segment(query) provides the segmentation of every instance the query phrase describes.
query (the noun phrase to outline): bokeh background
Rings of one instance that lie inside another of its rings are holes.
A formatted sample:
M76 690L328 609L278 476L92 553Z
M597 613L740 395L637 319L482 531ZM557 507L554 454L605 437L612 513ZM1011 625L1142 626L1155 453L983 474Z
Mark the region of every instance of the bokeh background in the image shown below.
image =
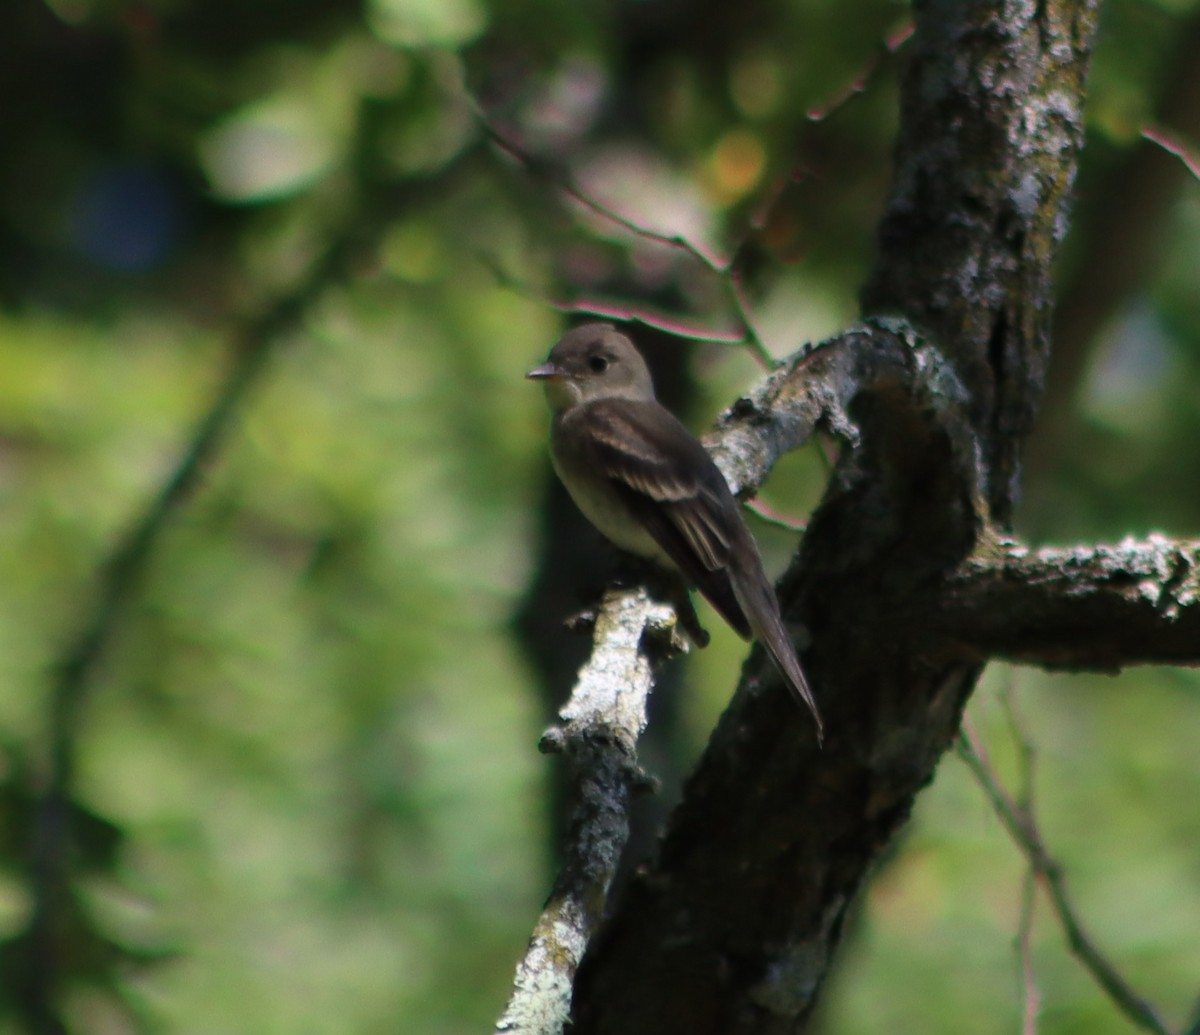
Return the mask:
M683 251L638 237L561 189L570 183L627 219L738 258L742 284L766 343L777 357L852 322L887 184L907 9L902 3L472 0L4 0L0 7L0 850L0 1031L242 1033L480 1032L496 1017L553 870L554 766L535 747L579 644L559 624L595 587L601 575L566 563L540 393L522 380L583 304L652 313L715 333L733 326L728 283ZM1146 129L1200 150L1200 7L1192 0L1108 0L1103 6L1075 223L1062 258L1060 321L1044 419L1032 443L1018 532L1036 545L1200 530L1200 182L1183 160L1143 136ZM1035 800L1050 849L1065 866L1084 919L1132 983L1181 1023L1200 994L1200 681L1191 670L1139 670L1108 678L991 667L970 709L972 723L1014 789L1021 778L1007 699L1036 750ZM948 756L902 841L867 892L822 1007L821 1032L1020 1031L1022 981L1015 949L1025 867L962 763ZM715 645L666 681L653 758L671 794L729 695L744 648L708 615ZM646 333L666 396L699 431L760 371L749 350ZM1044 1033L1131 1031L1073 959L1043 899L1031 940ZM821 493L824 459L814 446L784 461L763 495L773 510L801 522ZM755 522L772 570L781 569L798 533Z

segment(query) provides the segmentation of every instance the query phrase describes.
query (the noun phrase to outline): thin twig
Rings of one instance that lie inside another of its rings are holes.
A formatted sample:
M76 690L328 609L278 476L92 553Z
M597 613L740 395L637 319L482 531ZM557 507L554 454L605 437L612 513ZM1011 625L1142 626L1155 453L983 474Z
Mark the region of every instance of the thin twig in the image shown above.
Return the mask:
M1067 891L1065 875L1061 866L1048 852L1032 813L1021 809L1005 789L987 761L985 753L968 725L964 724L956 743L957 753L964 761L989 800L1003 826L1025 855L1046 889L1065 934L1071 951L1122 1013L1138 1026L1157 1035L1172 1035L1155 1007L1135 991L1100 950L1086 930Z
M573 302L566 302L543 298L542 300L558 311L570 315L588 315L608 318L642 325L648 328L665 332L676 337L699 343L739 346L749 344L746 335L736 332L725 332L708 329L664 316L657 316L650 310L607 303L597 300L579 299Z
M532 155L517 143L497 129L476 102L473 109L485 133L492 142L531 173L545 178L564 194L596 215L643 240L683 252L719 280L726 292L729 302L743 329L737 340L728 343L748 348L763 368L770 371L777 363L756 328L735 269L737 249L730 258L721 259L682 234L661 232L645 226L600 201L574 182L567 171ZM652 325L635 309L631 309L629 317ZM709 337L704 340L725 341Z
M682 234L657 231L640 224L588 194L583 188L572 182L567 172L533 156L513 140L502 133L489 121L485 114L479 113L482 129L495 145L531 172L552 180L555 186L573 200L607 221L621 227L638 238L670 248L683 251L711 272L722 274L729 268L727 262L712 255Z
M636 323L685 339L697 342L740 346L746 344L745 334L735 331L721 331L690 324L650 309L629 306L596 298L580 297L569 299L551 297L513 277L496 258L478 251L475 256L492 274L499 285L547 306L565 315L586 315L604 317L625 322Z
M875 54L868 62L855 79L830 101L823 105L810 109L805 116L812 123L825 121L843 109L852 101L866 92L875 76L887 59L896 53L913 34L915 30L914 24L910 22L880 44Z
M1022 879L1021 902L1016 941L1022 981L1022 1035L1036 1035L1040 1008L1040 996L1033 960L1031 943L1036 907L1037 874L1033 866L1029 864Z
M765 504L760 498L743 501L742 506L766 524L792 532L803 533L806 528L806 523L787 517Z
M1041 1000L1033 961L1031 940L1036 909L1037 870L1031 860L1027 860L1026 871L1022 880L1020 907L1016 943L1022 986L1022 1035L1036 1035ZM1008 676L1001 688L1001 698L1013 741L1018 750L1018 789L1016 803L1023 814L1032 816L1034 799L1035 761L1035 745L1019 713L1016 702L1015 669L1009 666Z
M1156 144L1175 157L1179 158L1194 178L1200 181L1200 154L1180 140L1178 136L1159 126L1147 126L1142 129L1141 135L1146 139Z
M767 347L753 315L751 306L745 292L741 273L730 264L723 277L734 308L744 329L747 343L753 350L761 366L766 370L770 370L776 365L776 361Z

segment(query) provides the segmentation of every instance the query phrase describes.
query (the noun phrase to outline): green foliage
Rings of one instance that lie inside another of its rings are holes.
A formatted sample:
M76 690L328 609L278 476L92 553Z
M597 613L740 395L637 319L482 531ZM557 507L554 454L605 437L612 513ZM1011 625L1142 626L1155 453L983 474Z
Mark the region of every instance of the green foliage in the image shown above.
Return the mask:
M533 575L537 502L545 472L542 402L520 377L558 335L563 319L537 295L638 299L712 327L728 317L711 274L565 202L553 185L564 168L615 210L728 251L752 221L747 281L768 347L780 355L853 319L894 133L894 61L884 60L863 97L816 125L804 120L852 83L904 18L897 4L716 5L436 2L9 0L0 10L0 88L9 158L0 168L0 612L0 1030L49 1030L31 1003L38 895L51 891L59 946L49 1004L70 1031L275 1032L476 1031L498 1014L515 961L546 888L547 768L534 749L544 716L511 619ZM1114 681L1021 675L1020 701L1039 746L1038 806L1101 940L1173 1017L1187 1011L1200 954L1193 676L1161 672ZM1020 1015L1013 936L1021 862L960 767L948 759L896 861L873 888L827 1008L828 1031L1010 1031ZM1061 469L1038 482L1024 514L1035 536L1057 540L1196 527L1200 320L1195 291L1200 222L1195 183L1170 222L1160 275L1119 313L1085 380ZM192 494L166 515L73 705L54 693L73 643L96 617L105 563L159 493L242 359L266 340L273 350L232 412ZM1188 5L1113 3L1095 74L1097 153L1115 162L1163 88L1159 70ZM1047 1032L1127 1030L1062 950L1060 932L1042 907L1033 939ZM684 722L695 751L726 694L743 647L721 638L696 665ZM748 353L709 345L695 350L697 423L709 419L756 371ZM800 516L818 500L825 469L813 450L781 467L765 496L774 509ZM49 876L38 861L60 727L70 746L63 851ZM545 169L524 167L488 148L464 83ZM755 524L777 570L794 537ZM1007 733L985 698L977 720L998 752Z

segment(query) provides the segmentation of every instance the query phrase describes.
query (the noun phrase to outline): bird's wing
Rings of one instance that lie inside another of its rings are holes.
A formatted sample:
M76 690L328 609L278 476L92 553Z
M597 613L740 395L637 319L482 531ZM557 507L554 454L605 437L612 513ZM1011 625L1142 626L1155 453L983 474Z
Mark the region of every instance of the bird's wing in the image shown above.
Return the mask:
M703 446L658 403L608 399L587 404L582 447L586 460L605 476L658 545L735 630L745 638L757 637L776 663L795 698L812 711L820 739L822 727L819 712L770 585L728 485ZM754 566L735 578L729 568L735 553Z
M703 446L658 402L606 399L587 404L585 453L608 479L659 546L734 629L746 639L751 635L750 625L735 594L727 570L736 535L745 534L737 506L724 479Z

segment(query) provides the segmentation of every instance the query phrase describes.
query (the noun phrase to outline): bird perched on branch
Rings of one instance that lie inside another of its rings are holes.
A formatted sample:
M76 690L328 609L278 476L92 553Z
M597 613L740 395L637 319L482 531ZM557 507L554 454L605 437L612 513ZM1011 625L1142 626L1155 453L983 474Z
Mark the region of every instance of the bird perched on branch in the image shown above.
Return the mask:
M762 642L795 698L812 712L820 739L823 724L753 539L724 477L700 442L656 399L649 369L630 339L608 323L588 323L569 332L553 348L546 362L526 375L542 382L553 417L551 439L553 466L571 497L594 526L617 546L650 561L698 589L736 632ZM700 648L709 641L688 601L685 585L677 605L681 623Z

